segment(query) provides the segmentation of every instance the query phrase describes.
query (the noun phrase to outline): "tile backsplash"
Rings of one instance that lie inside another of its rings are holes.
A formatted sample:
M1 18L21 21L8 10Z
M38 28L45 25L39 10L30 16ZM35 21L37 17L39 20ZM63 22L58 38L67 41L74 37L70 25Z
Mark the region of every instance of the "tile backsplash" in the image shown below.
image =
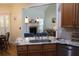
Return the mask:
M71 37L72 31L70 31L67 29L62 28L62 30L61 37L65 39L66 40L71 40Z

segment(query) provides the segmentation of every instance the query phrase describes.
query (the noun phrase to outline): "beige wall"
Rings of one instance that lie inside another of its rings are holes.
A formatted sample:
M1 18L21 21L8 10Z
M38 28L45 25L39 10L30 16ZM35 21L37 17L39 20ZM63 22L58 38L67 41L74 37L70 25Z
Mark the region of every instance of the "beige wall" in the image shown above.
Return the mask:
M0 4L0 15L5 14L10 15L10 25L11 29L10 42L14 42L16 39L16 38L21 36L20 32L21 32L19 29L20 25L21 27L22 17L22 10L23 8L27 8L33 4L28 3L30 4Z
M10 5L6 4L0 4L0 14L9 14L10 12Z
M21 30L18 28L21 27L22 21L22 9L25 8L29 7L31 4L13 4L11 7L11 40L9 41L13 42L19 37L21 37Z

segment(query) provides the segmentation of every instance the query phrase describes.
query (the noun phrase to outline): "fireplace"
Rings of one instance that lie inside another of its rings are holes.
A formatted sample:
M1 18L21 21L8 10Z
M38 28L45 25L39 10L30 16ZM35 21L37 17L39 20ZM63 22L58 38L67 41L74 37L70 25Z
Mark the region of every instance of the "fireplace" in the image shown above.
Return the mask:
M35 33L39 32L39 23L27 23L25 24L26 26L25 30L26 28L26 32L24 33L30 33L37 34Z
M37 33L37 27L29 27L29 32L35 34Z

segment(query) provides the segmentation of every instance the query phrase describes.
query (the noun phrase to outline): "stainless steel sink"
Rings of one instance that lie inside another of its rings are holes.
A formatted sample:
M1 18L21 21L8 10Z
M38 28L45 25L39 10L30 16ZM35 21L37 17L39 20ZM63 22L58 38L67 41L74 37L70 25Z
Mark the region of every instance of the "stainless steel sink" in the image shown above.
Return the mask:
M41 40L31 40L28 42L34 43L45 42L51 42L51 40L45 39Z

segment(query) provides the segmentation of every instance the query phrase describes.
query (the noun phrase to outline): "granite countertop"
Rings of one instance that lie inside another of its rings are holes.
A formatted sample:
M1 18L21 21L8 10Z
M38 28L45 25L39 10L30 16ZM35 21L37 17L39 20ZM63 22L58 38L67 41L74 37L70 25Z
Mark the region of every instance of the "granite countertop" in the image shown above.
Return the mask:
M75 46L79 46L79 42L75 42L70 40L63 40L65 39L56 40L56 38L54 37L50 37L48 38L52 41L50 42L44 42L32 43L28 41L31 40L35 40L35 38L34 37L24 38L18 37L20 38L17 38L15 42L17 46L18 45L28 45L41 44L46 44L55 43L66 44ZM45 36L44 38L46 38Z
M32 43L28 41L32 40L36 40L35 39L34 37L24 38L20 38L19 36L18 40L17 38L15 43L18 45L23 45L28 44L26 45L37 44L41 44L52 43L56 43L56 41L54 37L52 37L48 38L52 41L50 42L44 42ZM45 36L44 38L46 38Z

